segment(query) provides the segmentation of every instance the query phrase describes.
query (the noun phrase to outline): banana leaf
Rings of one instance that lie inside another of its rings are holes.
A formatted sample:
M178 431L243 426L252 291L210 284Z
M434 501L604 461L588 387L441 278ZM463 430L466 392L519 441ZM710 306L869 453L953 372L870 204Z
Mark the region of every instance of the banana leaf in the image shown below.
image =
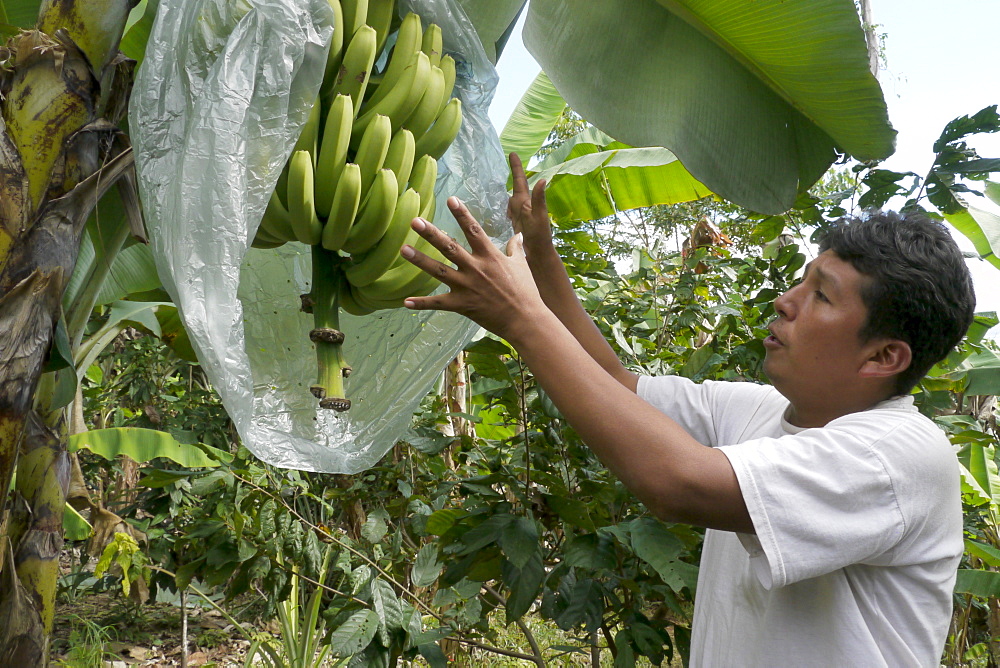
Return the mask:
M558 220L593 220L609 216L621 211L658 204L670 204L695 200L712 194L709 189L692 177L676 157L666 149L653 147L639 148L616 148L601 151L595 144L578 144L570 154L571 159L531 175L529 183L545 178L548 182L546 196L550 213Z
M984 598L992 598L1000 596L1000 572L984 570L958 569L955 592L961 594L970 594Z
M167 458L186 468L211 468L219 466L220 460L230 456L203 444L195 445L181 443L168 433L156 430L136 428L109 428L84 432L69 436L68 446L70 451L86 449L108 460L113 460L120 455L124 455L141 464L157 458Z
M971 240L979 257L1000 270L1000 216L984 210L969 206L963 211L952 214L945 214L946 221Z
M458 4L462 7L478 34L487 57L495 64L499 58L508 39L511 34L527 0L458 0Z
M15 34L18 28L26 29L35 25L41 4L41 0L0 0L0 34L5 35Z
M93 527L77 510L67 503L64 508L63 524L65 539L72 541L87 540L93 533Z
M540 72L525 92L506 123L499 138L505 156L513 152L518 154L525 163L541 148L567 105L544 72Z
M632 146L663 146L677 156L694 178L723 197L756 211L777 214L791 207L798 193L815 183L841 151L861 160L882 159L894 152L894 134L878 82L869 70L863 30L851 0L765 0L751 3L726 0L606 0L585 6L563 0L530 3L524 33L525 43L570 106L609 135Z

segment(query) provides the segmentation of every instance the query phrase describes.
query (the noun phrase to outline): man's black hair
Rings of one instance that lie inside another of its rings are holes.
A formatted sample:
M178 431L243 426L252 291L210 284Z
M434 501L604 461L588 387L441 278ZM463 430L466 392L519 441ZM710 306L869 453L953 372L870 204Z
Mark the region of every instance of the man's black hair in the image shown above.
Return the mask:
M820 251L831 250L868 278L862 290L862 298L868 310L868 318L860 333L863 341L884 337L905 341L912 349L911 365L896 377L896 394L906 394L923 378L932 366L945 357L967 332L974 316L975 298L972 279L960 250L944 226L919 213L876 212L856 218L839 220L820 241Z

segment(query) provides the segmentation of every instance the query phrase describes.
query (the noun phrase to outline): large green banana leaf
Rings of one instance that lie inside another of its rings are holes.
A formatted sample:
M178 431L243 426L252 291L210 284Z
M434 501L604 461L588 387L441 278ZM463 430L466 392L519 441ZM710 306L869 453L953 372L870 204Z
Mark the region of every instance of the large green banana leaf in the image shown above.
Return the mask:
M490 60L495 64L500 56L507 41L527 0L458 0L476 30L485 51Z
M791 207L798 192L815 183L841 151L861 160L885 158L893 152L895 132L888 123L886 106L878 82L869 70L863 31L852 0L604 0L585 4L566 0L531 1L524 31L526 45L568 103L583 116L610 135L633 146L666 146L694 177L721 196L763 213L779 213Z
M28 28L34 25L38 17L41 0L0 0L0 34L14 34L18 28Z
M979 256L1000 270L1000 224L1000 216L984 210L969 206L964 210L954 214L945 214L946 221L971 240Z
M507 121L499 137L501 146L505 156L516 152L526 164L542 146L566 107L566 103L544 72L540 72L525 92Z
M621 211L658 204L670 204L695 200L712 194L710 190L691 176L681 163L666 149L654 147L632 148L616 143L611 144L611 150L602 150L594 144L582 143L575 146L567 160L532 175L531 183L543 177L548 181L546 196L550 213L558 220L592 220L609 216Z
M210 468L219 466L221 460L231 458L228 454L202 444L197 445L181 443L169 433L155 430L138 428L109 428L84 432L70 436L68 445L70 450L86 449L108 460L113 460L120 455L124 455L139 463L146 463L157 458L167 458L186 468Z
M954 591L959 594L970 594L984 598L991 598L1000 597L1000 572L984 570L958 569L956 583Z
M671 204L700 198L712 194L705 186L692 177L671 152L661 148L633 148L617 142L599 129L591 127L564 142L537 164L529 180L532 184L540 178L548 179L547 198L550 213L558 220L591 220L612 215L619 211L661 204ZM513 112L499 138L505 154L516 151L524 160L535 154L548 137L566 105L543 71L529 87Z

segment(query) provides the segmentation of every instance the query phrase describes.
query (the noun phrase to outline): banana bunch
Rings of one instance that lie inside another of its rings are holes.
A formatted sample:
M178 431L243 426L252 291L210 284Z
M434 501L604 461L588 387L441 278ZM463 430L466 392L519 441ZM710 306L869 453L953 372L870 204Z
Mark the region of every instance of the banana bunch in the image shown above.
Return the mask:
M293 240L312 246L312 292L302 296L302 309L313 314L315 327L309 334L317 349L318 382L310 388L322 407L343 411L350 407L342 380L351 372L343 357L344 334L339 330L339 309L360 316L382 309L399 308L406 297L430 294L439 282L399 256L400 246L407 243L438 259L443 257L410 228L410 221L417 216L433 220L438 161L455 139L462 125L461 100L452 97L457 67L453 57L443 54L442 29L433 23L425 27L417 13L398 19L394 0L329 0L335 14L334 32L321 91L272 194L252 245L258 248L275 248ZM393 34L392 48L385 50Z

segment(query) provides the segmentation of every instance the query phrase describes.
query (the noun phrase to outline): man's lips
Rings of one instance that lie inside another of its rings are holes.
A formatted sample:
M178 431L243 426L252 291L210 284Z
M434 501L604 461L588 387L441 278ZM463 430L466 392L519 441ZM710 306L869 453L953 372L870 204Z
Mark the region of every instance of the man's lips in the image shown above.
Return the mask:
M780 338L775 334L774 325L768 327L768 330L771 334L765 338L762 342L767 346L771 346L776 347L784 345Z

